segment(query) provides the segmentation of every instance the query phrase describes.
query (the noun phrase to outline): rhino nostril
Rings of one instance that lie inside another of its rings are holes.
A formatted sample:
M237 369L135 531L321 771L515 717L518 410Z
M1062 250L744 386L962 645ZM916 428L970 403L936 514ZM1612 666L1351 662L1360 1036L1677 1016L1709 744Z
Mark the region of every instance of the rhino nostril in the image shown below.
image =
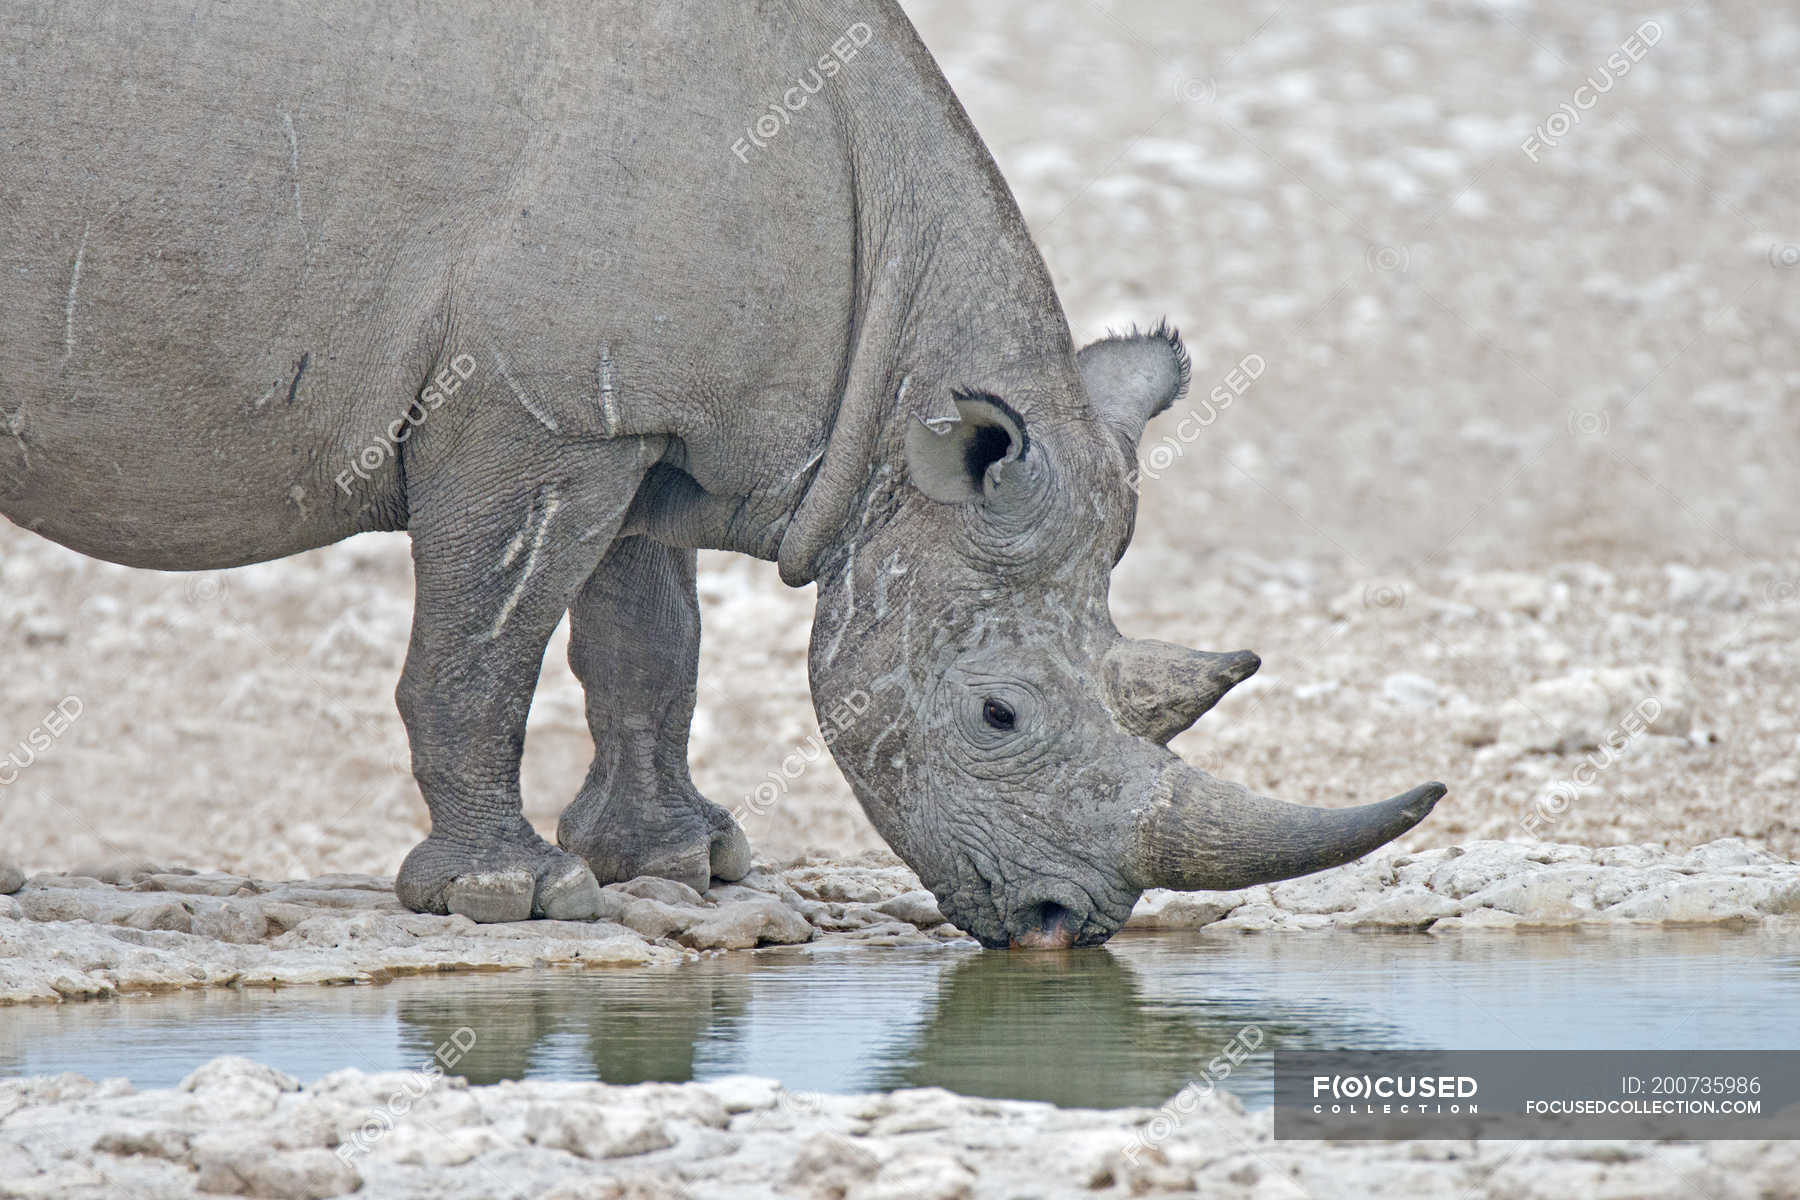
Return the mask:
M1074 924L1073 915L1067 908L1053 901L1046 901L1037 905L1032 915L1032 923L1035 928L1047 934L1055 935L1066 926Z
M1072 946L1081 923L1071 910L1053 901L1044 901L1028 907L1021 912L1023 931L1012 940L1015 947L1059 949Z

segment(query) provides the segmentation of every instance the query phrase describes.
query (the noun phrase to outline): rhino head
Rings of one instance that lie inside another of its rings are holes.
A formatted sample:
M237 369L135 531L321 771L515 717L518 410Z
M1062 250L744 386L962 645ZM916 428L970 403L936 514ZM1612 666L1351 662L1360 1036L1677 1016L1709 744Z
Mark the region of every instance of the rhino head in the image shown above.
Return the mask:
M1315 872L1358 858L1422 821L1446 789L1433 782L1381 803L1346 810L1302 807L1267 799L1182 762L1166 745L1260 665L1251 652L1212 653L1122 636L1109 617L1108 578L1131 538L1137 500L1132 469L1144 424L1182 394L1189 368L1178 336L1162 327L960 380L903 380L898 427L884 431L869 492L821 570L810 663L815 702L823 715L860 692L859 714L831 729L832 752L876 828L935 894L946 917L988 946L1060 947L1104 942L1124 923L1144 888L1234 889ZM933 393L909 405L907 390L922 386Z

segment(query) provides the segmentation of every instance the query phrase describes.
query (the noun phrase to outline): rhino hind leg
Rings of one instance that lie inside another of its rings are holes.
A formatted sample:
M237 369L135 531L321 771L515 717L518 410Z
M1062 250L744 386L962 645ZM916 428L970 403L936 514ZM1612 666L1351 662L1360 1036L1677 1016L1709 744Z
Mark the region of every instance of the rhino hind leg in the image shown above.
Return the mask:
M587 718L597 751L581 793L560 818L557 842L565 849L581 855L602 884L648 875L671 878L704 892L713 877L737 881L750 870L750 847L731 814L703 797L690 781L687 738L694 710L700 633L694 550L672 548L643 537L622 538L588 581L571 609L570 665L586 691Z
M399 899L414 911L461 914L483 923L531 918L592 919L599 913L599 886L581 859L549 845L523 816L519 777L528 714L547 643L564 611L610 544L642 476L643 448L629 440L573 448L532 444L530 431L507 427L504 417L487 417L443 440L450 458L434 462L429 424L408 445L408 491L416 589L413 631L397 697L411 743L414 771L431 814L432 834L406 857L395 882ZM487 413L503 413L513 406L491 405Z

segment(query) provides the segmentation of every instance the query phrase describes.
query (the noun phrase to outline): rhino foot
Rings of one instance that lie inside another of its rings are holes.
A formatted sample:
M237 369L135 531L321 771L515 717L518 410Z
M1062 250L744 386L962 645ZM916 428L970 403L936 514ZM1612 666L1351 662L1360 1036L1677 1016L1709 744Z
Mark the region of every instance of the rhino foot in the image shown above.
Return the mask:
M396 893L407 907L417 912L464 915L480 924L521 921L536 917L560 920L593 920L600 912L599 884L585 863L530 834L530 840L471 842L431 836L407 855L396 880Z
M583 858L601 883L625 882L645 875L676 880L704 893L715 877L731 883L743 878L752 867L749 841L729 812L687 788L671 796L606 796L587 791L566 810L559 825L558 845Z

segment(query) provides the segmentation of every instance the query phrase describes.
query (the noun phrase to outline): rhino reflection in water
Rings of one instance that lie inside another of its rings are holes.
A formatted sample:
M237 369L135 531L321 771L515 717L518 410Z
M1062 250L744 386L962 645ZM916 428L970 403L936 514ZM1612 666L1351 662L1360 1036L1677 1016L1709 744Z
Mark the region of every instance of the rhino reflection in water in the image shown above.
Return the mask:
M1358 857L1421 821L1444 790L1432 783L1364 809L1318 810L1268 801L1181 763L1165 745L1258 666L1256 658L1122 638L1108 615L1108 576L1130 540L1137 500L1129 472L1146 422L1182 394L1189 364L1172 329L1110 337L1077 352L1044 263L983 143L896 4L427 0L401 9L333 0L293 7L26 0L8 8L6 96L0 122L0 513L81 552L145 568L208 570L290 555L372 529L410 531L418 594L399 699L432 832L401 864L396 891L410 908L489 921L595 916L599 884L651 873L703 887L747 872L750 847L730 816L695 790L686 759L698 656L695 549L722 548L776 561L788 585L817 584L810 681L823 720L859 690L872 702L833 737L832 752L875 826L937 896L946 916L990 946L1097 943L1117 930L1144 887L1233 888L1320 870ZM522 817L518 766L544 646L565 610L597 754L551 846ZM799 79L777 135L743 150L744 131Z
M551 1072L561 1077L585 1075L590 1065L595 1079L616 1084L695 1079L701 1043L742 1028L751 1003L750 964L734 954L696 968L647 972L641 987L613 976L597 984L601 1003L586 989L554 977L542 984L496 981L501 986L412 990L403 993L397 1007L408 1062L429 1062L464 1029L474 1031L472 1042L447 1071L479 1086ZM578 1065L547 1061L552 1054L577 1057Z
M680 968L588 978L480 981L476 986L405 990L397 1006L408 1061L425 1062L462 1029L474 1030L474 1046L450 1071L479 1084L535 1076L593 1077L609 1083L678 1082L738 1072L786 1071L790 1090L854 1091L935 1086L970 1095L1039 1100L1083 1108L1161 1103L1194 1081L1206 1081L1210 1063L1234 1044L1252 1049L1258 1061L1231 1069L1240 1084L1267 1067L1267 1053L1279 1044L1326 1045L1367 1033L1316 1012L1287 1014L1260 998L1236 1002L1147 997L1140 969L1103 950L1060 955L924 954L907 963L908 986L877 972L880 953L868 951L830 963L793 951L726 957ZM811 1053L794 1053L797 1038Z

